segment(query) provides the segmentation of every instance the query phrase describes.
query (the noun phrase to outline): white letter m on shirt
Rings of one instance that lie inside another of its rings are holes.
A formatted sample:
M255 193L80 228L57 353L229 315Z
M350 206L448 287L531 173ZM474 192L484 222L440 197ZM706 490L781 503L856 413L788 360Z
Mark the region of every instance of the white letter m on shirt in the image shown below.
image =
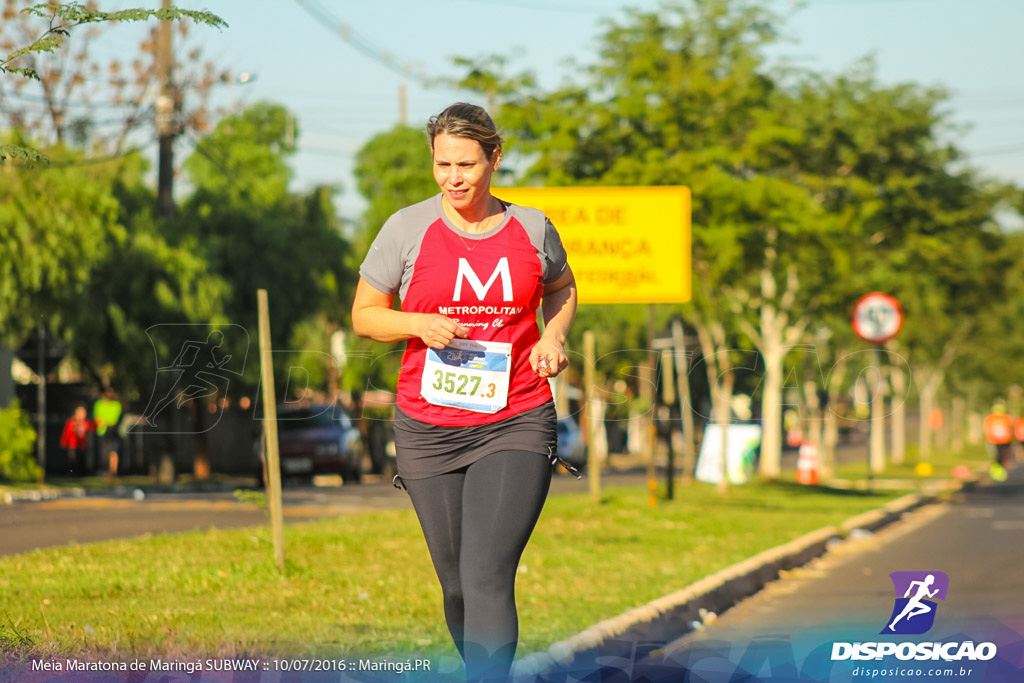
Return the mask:
M499 275L501 276L503 295L503 300L510 303L513 299L511 276L507 257L502 257L486 283L484 285L471 266L466 258L460 258L457 277L452 301L460 301L463 281L467 281L479 300L483 301L486 294Z

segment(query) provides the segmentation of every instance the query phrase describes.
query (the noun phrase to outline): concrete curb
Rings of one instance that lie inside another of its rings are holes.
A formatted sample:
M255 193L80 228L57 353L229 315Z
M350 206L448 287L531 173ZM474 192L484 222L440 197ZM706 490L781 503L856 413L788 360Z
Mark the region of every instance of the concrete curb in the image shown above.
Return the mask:
M138 490L147 495L154 493L185 494L228 493L240 488L249 488L252 484L248 478L240 478L236 480L219 480L203 482L190 482L169 484L149 483L130 484L114 483L107 486L88 488L81 486L55 487L27 489L0 489L0 504L12 504L16 502L32 502L49 501L65 498L131 498Z
M53 500L65 497L82 497L86 495L85 488L63 488L59 489L55 488L53 489L38 489L16 490L0 491L0 503L5 504L10 504L27 501L35 502Z
M898 520L909 511L937 501L936 495L911 494L893 501L880 508L857 515L839 525L819 529L783 545L770 549L651 602L599 623L568 639L551 645L546 651L531 654L516 663L513 673L516 677L537 675L557 666L570 666L575 661L595 655L603 643L613 639L657 641L675 639L693 630L692 623L703 621L703 615L711 612L720 613L737 603L741 599L754 594L785 571L798 567L823 554L834 540L844 538L858 530L873 532Z

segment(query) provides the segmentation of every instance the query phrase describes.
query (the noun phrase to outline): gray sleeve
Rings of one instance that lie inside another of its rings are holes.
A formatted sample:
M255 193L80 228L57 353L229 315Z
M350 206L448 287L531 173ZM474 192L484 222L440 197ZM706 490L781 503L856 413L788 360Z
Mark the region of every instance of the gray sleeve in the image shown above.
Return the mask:
M543 272L542 279L545 284L556 281L563 273L567 266L567 255L558 232L546 215L538 209L507 203L508 207L524 227L540 258Z
M413 274L413 267L418 255L425 232L441 215L440 194L399 210L388 219L373 242L360 268L359 275L379 291L404 298Z
M399 227L401 222L396 213L388 219L374 240L359 270L360 276L379 291L396 296L401 286L405 265L403 261L403 235Z
M544 223L544 239L543 243L544 273L543 280L545 284L556 281L563 273L567 266L567 255L558 233L549 219L545 216Z

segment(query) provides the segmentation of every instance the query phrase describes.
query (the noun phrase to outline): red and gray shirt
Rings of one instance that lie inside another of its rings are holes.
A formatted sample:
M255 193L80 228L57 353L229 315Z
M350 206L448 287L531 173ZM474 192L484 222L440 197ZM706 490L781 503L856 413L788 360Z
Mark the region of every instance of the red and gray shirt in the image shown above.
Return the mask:
M380 291L400 298L402 311L443 314L470 329L468 338L475 341L511 343L512 351L507 406L491 414L428 403L420 392L427 347L418 337L408 340L398 381L397 407L414 419L434 425L457 427L492 423L539 406L552 399L547 380L538 376L529 365L529 352L540 337L536 316L545 284L557 280L567 267L565 250L554 227L540 210L505 203L505 217L496 227L483 234L470 234L455 227L443 213L441 194L397 212L382 227L359 271L363 279Z

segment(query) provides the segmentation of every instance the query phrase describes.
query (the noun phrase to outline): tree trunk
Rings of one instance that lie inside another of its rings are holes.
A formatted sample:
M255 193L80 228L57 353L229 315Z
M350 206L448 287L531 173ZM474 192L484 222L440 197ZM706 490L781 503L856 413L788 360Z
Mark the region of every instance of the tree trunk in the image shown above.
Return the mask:
M762 398L762 436L759 472L763 478L777 478L781 472L782 434L782 406L783 360L784 352L780 345L766 345L762 351L765 362L765 374Z
M970 410L968 414L967 422L968 428L967 436L969 445L977 445L983 442L984 438L983 424L984 416L980 413Z
M901 464L905 461L906 449L906 410L905 403L906 379L902 368L895 366L889 368L890 376L890 384L892 392L892 412L891 459L894 464Z
M727 346L724 328L720 323L714 322L709 325L705 323L702 315L698 312L694 316L694 323L701 349L708 382L712 406L711 424L717 423L722 426L722 461L719 481L716 489L723 494L728 488L726 461L727 438L724 427L729 423L730 405L734 376Z
M951 436L951 445L954 452L961 453L965 447L965 442L964 425L966 409L966 402L964 398L957 396L952 400L952 409L950 418Z
M844 355L840 355L840 359L832 366L828 378L826 388L829 399L829 406L825 412L824 441L822 460L823 473L830 475L834 474L836 461L835 457L836 447L839 441L839 422L838 415L835 410L846 373L847 363Z
M919 428L919 461L928 461L932 455L932 431L929 423L931 414L935 404L934 402L936 390L930 387L930 383L926 382L919 386L919 402L921 418Z
M872 474L880 474L885 468L885 441L884 437L885 423L885 395L884 380L881 367L876 354L876 361L872 369L871 420L871 429L869 451L870 470Z

